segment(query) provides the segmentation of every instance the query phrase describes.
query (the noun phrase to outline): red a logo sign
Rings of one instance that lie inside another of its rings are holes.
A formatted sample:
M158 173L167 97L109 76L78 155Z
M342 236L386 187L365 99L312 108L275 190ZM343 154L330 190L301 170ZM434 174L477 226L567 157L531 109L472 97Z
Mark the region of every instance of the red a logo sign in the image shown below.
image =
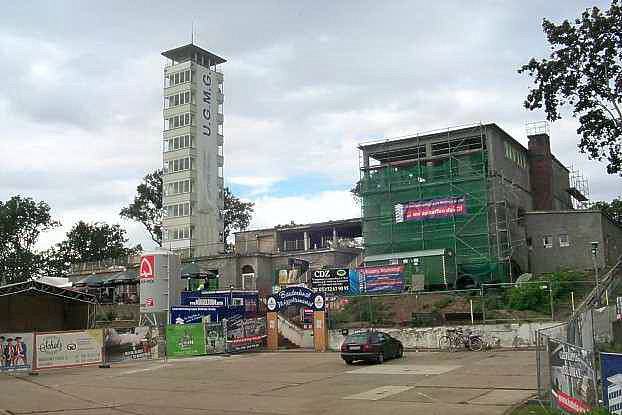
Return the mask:
M155 266L155 257L152 255L146 256L141 257L140 267L139 274L139 281L151 281L155 280L154 270Z

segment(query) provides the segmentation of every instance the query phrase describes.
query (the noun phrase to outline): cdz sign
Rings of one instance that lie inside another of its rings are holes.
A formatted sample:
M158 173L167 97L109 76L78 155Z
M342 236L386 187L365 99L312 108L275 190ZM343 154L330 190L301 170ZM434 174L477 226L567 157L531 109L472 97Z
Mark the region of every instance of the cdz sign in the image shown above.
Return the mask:
M330 293L346 293L350 291L349 269L342 268L338 269L317 270L312 273L312 283L313 287L316 291Z

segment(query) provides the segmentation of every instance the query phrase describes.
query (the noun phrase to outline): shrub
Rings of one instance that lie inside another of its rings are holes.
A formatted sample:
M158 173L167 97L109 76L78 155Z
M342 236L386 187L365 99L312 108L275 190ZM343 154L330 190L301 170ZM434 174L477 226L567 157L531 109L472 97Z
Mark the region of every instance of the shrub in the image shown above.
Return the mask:
M530 310L542 312L550 312L550 307L549 290L541 288L540 284L522 284L521 286L512 288L509 293L508 304L510 308L517 310Z

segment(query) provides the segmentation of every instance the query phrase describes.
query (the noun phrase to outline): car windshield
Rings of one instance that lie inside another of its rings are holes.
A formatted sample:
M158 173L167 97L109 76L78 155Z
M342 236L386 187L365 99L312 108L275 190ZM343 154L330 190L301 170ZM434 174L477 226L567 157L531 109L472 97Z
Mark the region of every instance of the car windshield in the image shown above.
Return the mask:
M345 340L345 343L362 344L367 343L368 341L368 337L369 337L368 333L355 333L357 334L352 334L348 336Z

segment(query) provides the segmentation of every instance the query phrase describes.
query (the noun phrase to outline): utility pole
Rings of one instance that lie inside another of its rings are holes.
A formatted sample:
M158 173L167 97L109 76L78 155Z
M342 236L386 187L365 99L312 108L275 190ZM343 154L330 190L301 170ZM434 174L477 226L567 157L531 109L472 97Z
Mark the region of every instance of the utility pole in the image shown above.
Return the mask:
M598 268L597 261L598 247L599 243L597 242L591 242L591 250L594 268L596 285L596 306L600 306L601 302L600 297L600 290L599 283Z

